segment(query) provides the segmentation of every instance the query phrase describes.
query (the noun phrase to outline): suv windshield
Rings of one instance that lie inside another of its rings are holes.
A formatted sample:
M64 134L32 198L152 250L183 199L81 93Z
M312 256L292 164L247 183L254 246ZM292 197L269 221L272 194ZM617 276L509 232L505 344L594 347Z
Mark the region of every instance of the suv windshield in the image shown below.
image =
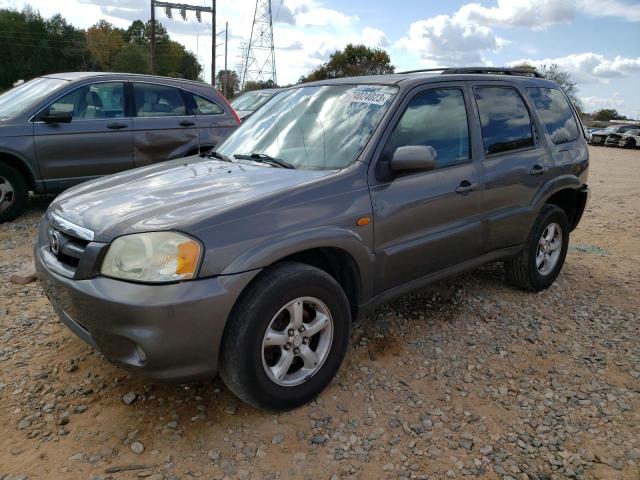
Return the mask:
M260 92L257 91L253 92L249 92L242 95L236 99L232 101L232 105L235 110L240 111L255 111L268 100L277 92Z
M397 93L397 87L375 85L334 85L330 86L303 86L282 92L239 127L219 148L218 152L229 157L235 154L242 155L261 154L282 160L298 169L342 169L353 163L372 134Z
M39 77L16 87L0 95L0 119L10 118L20 113L30 107L50 93L67 83L67 81L55 78Z

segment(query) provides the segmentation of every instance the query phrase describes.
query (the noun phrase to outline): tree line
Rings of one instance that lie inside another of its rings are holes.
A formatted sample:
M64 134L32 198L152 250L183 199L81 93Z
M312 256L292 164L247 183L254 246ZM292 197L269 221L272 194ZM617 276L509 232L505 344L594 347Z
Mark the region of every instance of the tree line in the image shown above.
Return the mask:
M86 30L76 28L58 14L46 19L33 9L28 7L21 11L0 8L0 91L10 87L19 79L27 80L45 74L70 71L96 71L142 73L151 73L149 54L151 23L136 20L126 29L119 28L102 19ZM199 79L202 68L193 52L188 51L178 42L171 40L165 27L156 20L156 74L191 79Z

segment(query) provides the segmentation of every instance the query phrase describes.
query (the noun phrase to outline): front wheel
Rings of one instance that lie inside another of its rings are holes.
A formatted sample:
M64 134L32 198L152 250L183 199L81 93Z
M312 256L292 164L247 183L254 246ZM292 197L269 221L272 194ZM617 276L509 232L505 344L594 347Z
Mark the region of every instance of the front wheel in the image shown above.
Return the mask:
M272 410L282 410L297 407L311 400L325 388L335 375L343 360L348 344L351 320L349 303L343 290L333 277L313 266L291 262L283 262L267 269L245 291L231 314L222 340L220 374L227 387L240 398L251 405Z
M515 257L505 262L505 272L508 281L521 288L532 291L538 291L548 288L555 280L561 271L567 252L569 240L569 226L566 212L555 205L547 204L542 209L531 231L526 244L522 251Z
M21 214L25 207L28 199L28 186L21 174L12 166L0 163L0 223L11 221Z

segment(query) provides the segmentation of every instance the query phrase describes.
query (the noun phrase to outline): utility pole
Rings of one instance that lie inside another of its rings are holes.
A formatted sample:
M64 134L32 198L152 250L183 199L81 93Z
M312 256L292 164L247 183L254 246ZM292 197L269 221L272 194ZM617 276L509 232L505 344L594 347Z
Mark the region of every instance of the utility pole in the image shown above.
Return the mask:
M217 39L216 28L216 0L212 0L212 6L211 10L212 14L212 54L211 77L211 83L215 88L216 66L216 43Z
M154 0L151 0L151 46L150 50L151 60L151 73L154 74L156 73L156 34L155 13Z
M201 22L201 15L203 12L212 14L212 65L211 70L212 76L211 83L215 86L215 67L216 35L216 0L212 0L212 7L195 6L193 5L169 2L158 0L151 0L151 43L150 47L151 67L152 73L156 73L156 35L155 8L164 8L168 18L172 18L172 10L175 9L179 11L183 20L186 20L187 11L195 11L198 22Z
M225 69L224 94L225 98L229 97L228 96L228 92L229 74L227 63L228 41L228 20L225 24L225 43L224 64L225 62L224 71Z

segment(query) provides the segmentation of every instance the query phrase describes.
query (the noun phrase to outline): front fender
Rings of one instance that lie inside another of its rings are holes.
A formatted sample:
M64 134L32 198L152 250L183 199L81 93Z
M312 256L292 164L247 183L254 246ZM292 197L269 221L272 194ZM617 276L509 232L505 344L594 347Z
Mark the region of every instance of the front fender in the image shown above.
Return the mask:
M369 298L371 293L373 274L374 255L361 236L351 229L336 227L316 227L299 232L295 232L279 237L276 241L270 239L252 247L241 254L225 267L222 275L232 274L266 267L288 256L307 250L318 248L336 248L344 251L351 255L359 269L362 292L362 298Z

